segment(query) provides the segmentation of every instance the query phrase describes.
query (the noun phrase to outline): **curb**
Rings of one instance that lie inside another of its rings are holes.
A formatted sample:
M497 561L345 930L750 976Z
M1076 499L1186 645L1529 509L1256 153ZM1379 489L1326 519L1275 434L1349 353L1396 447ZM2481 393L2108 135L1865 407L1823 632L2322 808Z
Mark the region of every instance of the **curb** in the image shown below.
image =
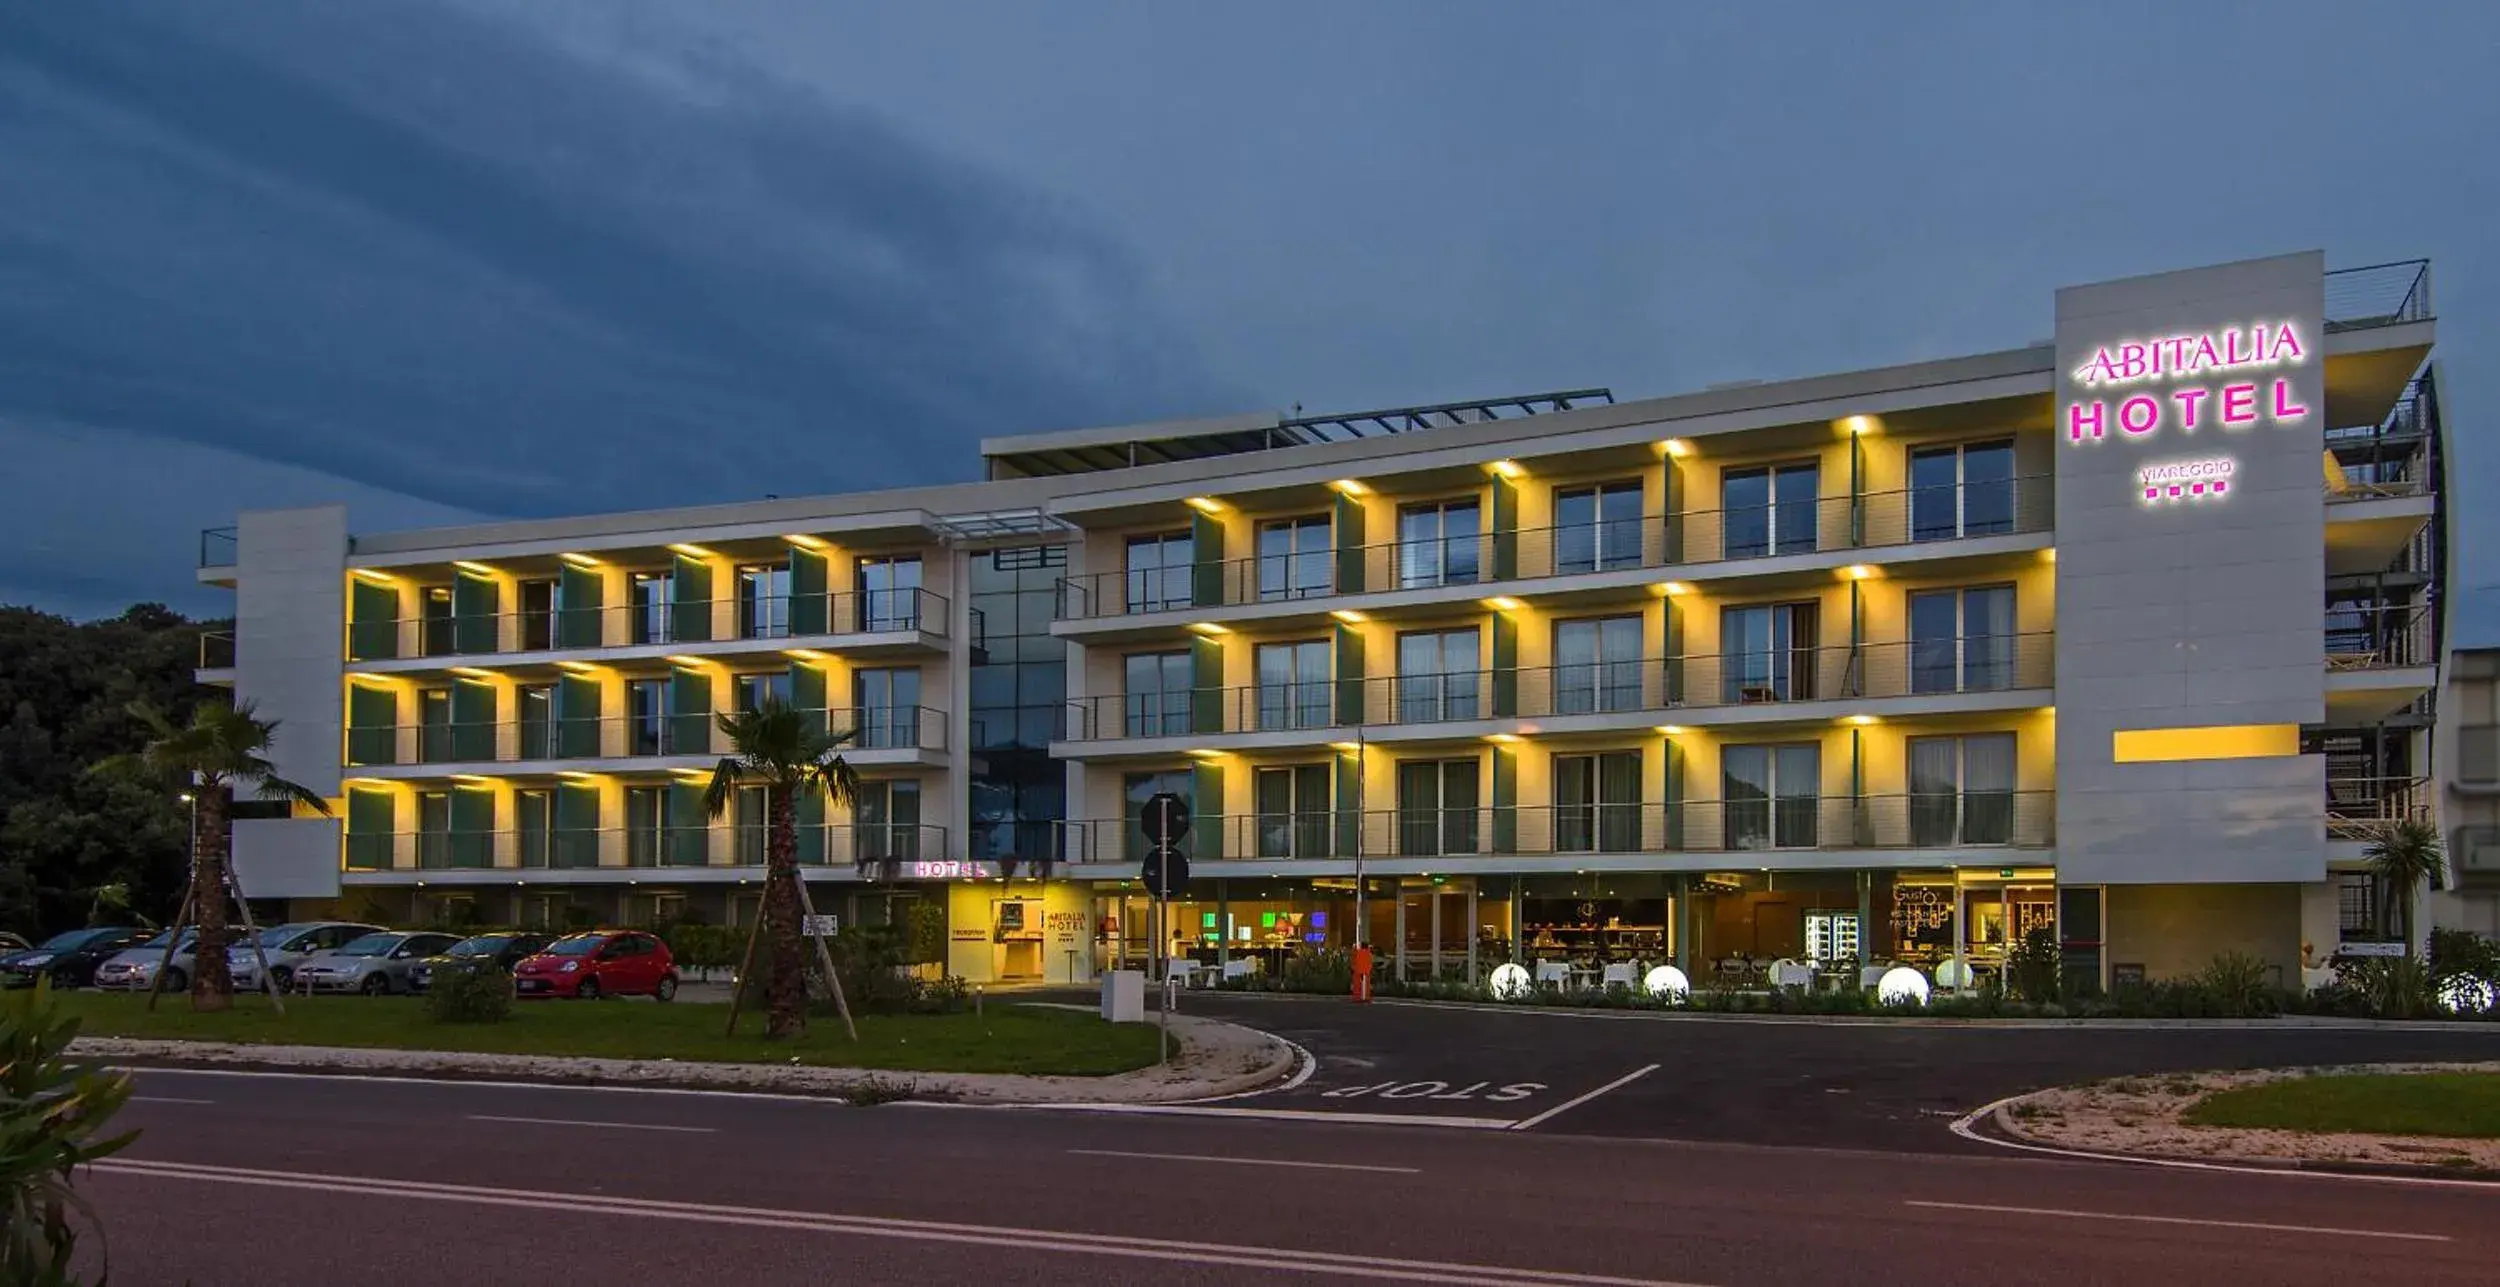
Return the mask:
M1371 1004L1411 1008L1588 1019L1702 1023L1719 1022L1828 1027L1981 1029L2015 1031L2129 1030L2328 1031L2386 1031L2481 1034L2500 1038L2500 1022L2485 1020L2397 1020L2347 1019L2323 1016L2283 1016L2259 1019L2168 1019L1832 1015L1726 1012L1687 1009L1580 1006L1381 997ZM1346 1000L1313 996L1311 1000Z
M1300 1058L1290 1043L1263 1031L1214 1019L1175 1015L1172 1027L1182 1049L1173 1064L1098 1076L952 1073L798 1065L496 1054L353 1047L242 1044L130 1038L78 1038L68 1053L103 1060L120 1067L581 1088L672 1090L814 1098L839 1103L909 1100L1007 1105L1176 1103L1235 1095L1281 1081L1293 1072ZM1189 1071L1192 1064L1224 1060L1232 1071Z

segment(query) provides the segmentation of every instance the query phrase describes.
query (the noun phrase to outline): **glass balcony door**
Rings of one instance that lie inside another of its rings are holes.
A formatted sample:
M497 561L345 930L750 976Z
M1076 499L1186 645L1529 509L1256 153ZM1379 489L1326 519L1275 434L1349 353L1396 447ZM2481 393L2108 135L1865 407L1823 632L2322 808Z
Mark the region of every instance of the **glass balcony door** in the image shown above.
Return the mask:
M1643 562L1642 520L1643 490L1639 481L1627 481L1557 490L1554 497L1555 572L1563 574L1641 566Z
M2013 586L1991 586L1915 593L1910 596L1910 690L1917 694L2006 690L2016 685L2016 609Z
M1480 632L1471 627L1463 630L1404 633L1398 636L1397 723L1422 723L1481 718Z
M1255 776L1257 852L1261 858L1316 857L1330 853L1330 765L1323 764L1258 769Z
M1193 602L1192 585L1194 542L1190 533L1182 533L1128 538L1125 573L1125 609L1131 613L1160 611L1188 606Z
M1259 597L1263 602L1331 594L1333 587L1331 560L1331 521L1324 515L1263 523L1259 528L1257 561Z
M1130 737L1175 736L1191 731L1193 664L1190 652L1133 653L1124 658L1124 733Z
M1399 587L1418 588L1476 583L1480 573L1480 512L1477 500L1467 499L1404 507L1399 515Z
M1808 744L1726 746L1722 752L1722 797L1725 814L1725 846L1732 850L1815 847L1819 841L1820 746Z
M1624 616L1559 622L1555 625L1553 682L1556 714L1571 714L1642 709L1643 703L1642 617Z
M1729 704L1809 700L1818 695L1816 682L1817 604L1808 602L1724 608L1721 622L1722 700Z
M919 629L920 591L923 584L923 561L917 556L896 557L861 557L856 564L859 630L871 633Z
M1331 724L1333 684L1330 674L1331 645L1323 641L1259 645L1256 653L1258 717L1259 729L1326 727Z
M918 668L870 668L854 672L854 699L857 710L860 746L867 749L911 747L918 743L921 677Z
M1817 549L1819 476L1816 464L1802 464L1726 470L1722 476L1722 517L1724 528L1724 557L1737 558L1806 552Z
M2014 495L2014 450L2010 439L1918 449L1911 455L1911 535L1914 542L2009 533L2015 530Z
M1480 769L1476 759L1443 761L1407 761L1397 765L1399 854L1405 856L1469 855L1480 851L1479 807Z
M1633 852L1640 848L1640 752L1628 751L1586 755L1555 756L1553 763L1555 848L1557 852Z
M1908 740L1910 783L1910 842L1915 846L2005 845L2013 841L2016 739L2010 732L1956 736L1912 738Z

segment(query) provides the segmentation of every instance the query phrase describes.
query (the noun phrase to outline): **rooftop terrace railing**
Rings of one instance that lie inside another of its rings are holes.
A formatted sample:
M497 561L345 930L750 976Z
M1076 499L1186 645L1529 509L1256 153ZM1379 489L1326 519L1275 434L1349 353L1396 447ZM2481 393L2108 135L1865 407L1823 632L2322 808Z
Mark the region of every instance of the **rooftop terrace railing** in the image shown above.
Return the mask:
M2433 317L2429 259L2421 258L2331 271L2325 274L2325 326L2329 333L2377 328L2427 320Z

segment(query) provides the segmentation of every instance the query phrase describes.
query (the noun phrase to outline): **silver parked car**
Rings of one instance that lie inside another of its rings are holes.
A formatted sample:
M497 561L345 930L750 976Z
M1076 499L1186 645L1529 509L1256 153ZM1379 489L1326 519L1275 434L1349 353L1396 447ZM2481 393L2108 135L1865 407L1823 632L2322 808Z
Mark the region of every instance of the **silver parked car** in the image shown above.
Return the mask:
M342 946L306 959L296 969L295 978L304 990L317 993L356 993L376 995L411 991L408 976L411 967L446 950L459 940L454 934L385 931L364 935Z
M165 948L173 931L165 931L111 957L97 967L93 981L96 987L106 990L148 991L161 965L165 965ZM196 928L185 928L166 971L164 991L179 992L187 991L196 956Z
M296 971L305 960L317 954L330 951L362 937L385 931L383 926L348 922L291 922L268 927L260 935L260 954L266 956L278 991L294 991ZM259 991L259 964L250 942L239 941L228 950L229 967L237 991Z

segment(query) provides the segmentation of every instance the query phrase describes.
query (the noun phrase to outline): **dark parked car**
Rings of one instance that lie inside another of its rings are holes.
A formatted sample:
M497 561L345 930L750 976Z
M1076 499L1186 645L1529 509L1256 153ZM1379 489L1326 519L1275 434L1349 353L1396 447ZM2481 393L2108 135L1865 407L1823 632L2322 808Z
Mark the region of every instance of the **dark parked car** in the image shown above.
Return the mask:
M10 932L0 931L0 957L31 949L32 944L21 936Z
M42 978L49 978L57 989L91 986L98 964L145 939L147 931L129 927L103 927L66 931L30 949L0 956L0 988L31 987Z
M407 982L412 991L421 993L427 990L435 973L474 969L490 964L510 973L521 960L544 950L554 939L550 935L532 932L489 932L463 939L441 952L413 965L407 973Z

